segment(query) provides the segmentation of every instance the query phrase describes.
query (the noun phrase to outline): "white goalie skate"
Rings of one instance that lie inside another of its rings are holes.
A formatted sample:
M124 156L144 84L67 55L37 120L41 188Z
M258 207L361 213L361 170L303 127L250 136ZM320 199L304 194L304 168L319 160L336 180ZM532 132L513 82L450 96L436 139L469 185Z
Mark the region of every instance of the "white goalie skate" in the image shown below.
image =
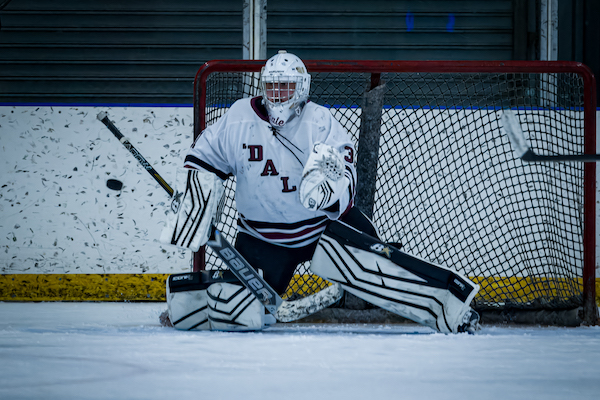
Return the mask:
M475 332L481 329L481 325L479 323L480 317L478 313L474 310L470 308L463 316L462 320L462 324L458 326L458 332L461 333L475 334Z

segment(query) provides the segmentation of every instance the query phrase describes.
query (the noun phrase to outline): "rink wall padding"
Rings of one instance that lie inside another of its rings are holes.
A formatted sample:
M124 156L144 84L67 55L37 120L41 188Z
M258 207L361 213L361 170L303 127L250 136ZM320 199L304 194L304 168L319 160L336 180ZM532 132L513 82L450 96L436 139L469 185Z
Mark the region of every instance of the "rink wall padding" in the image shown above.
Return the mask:
M1 274L0 279L0 301L166 301L165 285L169 274ZM493 298L483 299L488 301L499 302L509 299L526 302L532 294L526 290L532 278L490 278L472 277L471 279L488 290L480 290L478 296L494 294ZM538 278L535 283L549 292L554 293L566 285L574 283L566 280L551 280ZM297 276L295 282L301 282L310 289L319 287L320 281L313 276L307 276L301 279ZM600 308L600 278L596 278L596 303ZM284 297L288 298L298 291L296 287L289 287ZM576 284L582 285L581 279Z
M523 304L534 303L540 292L543 292L547 298L559 298L566 292L572 292L573 286L583 288L583 279L579 278L575 279L559 278L529 277L470 277L472 281L480 285L481 288L476 298L479 304L488 304L492 305L513 303L517 308L519 304ZM596 302L600 307L600 294L597 289L600 289L600 278L596 278ZM534 307L524 307L527 308L536 308Z
M0 276L0 301L166 301L166 281L169 274L9 274Z
M331 283L320 277L316 275L312 274L302 274L296 273L292 278L288 287L283 297L286 299L291 299L294 295L298 293L313 294L321 290L321 289L331 285Z
M43 105L37 106L2 105L0 109L0 129L3 133L0 164L3 169L0 185L0 233L4 240L0 245L0 301L164 301L164 282L169 274L190 271L191 252L164 245L158 241L169 199L152 178L96 117L101 110L106 113L167 182L173 182L176 169L180 166L193 138L193 111L192 107L62 106ZM486 292L494 301L514 295L526 299L529 293L511 280L527 280L521 277L514 278L482 276L472 278L483 287L489 286L494 290ZM563 286L565 282L538 279L535 284L552 291ZM107 186L108 179L118 179L124 184L121 191L115 191ZM303 289L313 290L319 281L311 279L299 281ZM600 252L597 245L596 277L600 277ZM596 300L599 305L600 281L596 278ZM597 112L597 127L600 127L600 112ZM531 273L532 277L544 275ZM596 212L599 224L600 213Z

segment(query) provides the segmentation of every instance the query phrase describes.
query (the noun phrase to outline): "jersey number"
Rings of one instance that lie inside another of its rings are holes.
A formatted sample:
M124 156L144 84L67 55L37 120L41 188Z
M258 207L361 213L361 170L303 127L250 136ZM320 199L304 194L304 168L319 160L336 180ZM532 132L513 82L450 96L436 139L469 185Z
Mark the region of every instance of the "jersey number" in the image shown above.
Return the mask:
M347 154L344 156L344 160L348 163L352 164L354 161L354 150L353 148L349 146L345 146L345 150L347 150Z

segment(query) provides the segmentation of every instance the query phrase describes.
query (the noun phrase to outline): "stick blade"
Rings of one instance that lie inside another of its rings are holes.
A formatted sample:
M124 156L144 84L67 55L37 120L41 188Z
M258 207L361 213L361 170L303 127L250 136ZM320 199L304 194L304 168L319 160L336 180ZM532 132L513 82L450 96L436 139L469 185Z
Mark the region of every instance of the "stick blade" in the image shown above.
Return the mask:
M514 112L509 109L507 109L502 112L500 119L503 126L504 130L508 137L514 150L517 154L519 158L523 158L530 151L530 147L526 139L518 119Z
M284 301L278 309L275 316L278 321L283 322L292 322L301 319L324 309L335 303L337 301L342 297L344 292L339 284L334 283L330 286L321 290L314 294L298 300L292 301Z
M521 128L518 118L513 111L509 109L504 109L500 118L503 128L509 139L513 148L521 160L528 162L545 162L549 163L556 162L600 162L600 154L583 154L539 155L534 152L530 147Z

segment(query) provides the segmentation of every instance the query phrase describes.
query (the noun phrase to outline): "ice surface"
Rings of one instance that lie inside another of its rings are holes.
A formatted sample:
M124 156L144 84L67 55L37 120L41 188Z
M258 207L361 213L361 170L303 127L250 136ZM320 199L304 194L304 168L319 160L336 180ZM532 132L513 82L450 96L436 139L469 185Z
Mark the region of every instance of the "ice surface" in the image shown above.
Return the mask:
M330 325L278 324L260 333L186 332L159 326L158 316L166 307L164 303L0 303L0 399L357 399L529 399L597 399L600 392L600 327L557 328L553 327L486 327L477 335L443 335L417 325Z

